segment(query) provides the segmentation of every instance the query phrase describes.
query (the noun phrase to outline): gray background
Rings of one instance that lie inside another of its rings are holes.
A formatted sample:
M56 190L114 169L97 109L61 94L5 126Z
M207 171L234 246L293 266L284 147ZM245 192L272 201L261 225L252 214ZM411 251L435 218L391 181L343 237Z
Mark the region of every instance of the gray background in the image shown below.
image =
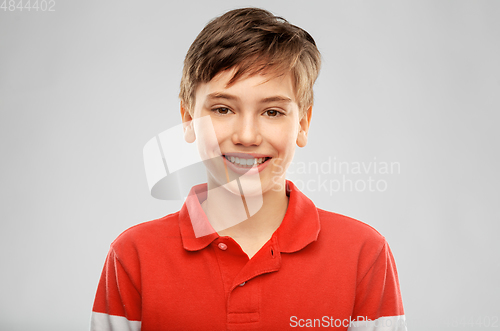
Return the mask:
M498 126L500 103L500 1L205 1L183 1L174 5L158 1L56 1L55 12L0 11L0 133L1 137L0 330L87 330L93 299L109 244L127 227L177 211L183 201L159 201L149 196L142 159L142 148L151 137L181 122L177 97L183 58L192 41L208 20L232 8L250 5L264 7L311 32L323 54L323 67L315 89L316 98L308 147L297 151L296 162L324 162L330 159L347 162L398 162L401 169L397 173L349 175L350 180L383 180L388 188L382 192L340 190L332 193L314 188L304 191L319 207L357 218L375 227L388 239L396 259L409 330L471 330L491 328L457 324L499 317L499 185ZM310 172L290 175L291 180L339 179L338 174Z

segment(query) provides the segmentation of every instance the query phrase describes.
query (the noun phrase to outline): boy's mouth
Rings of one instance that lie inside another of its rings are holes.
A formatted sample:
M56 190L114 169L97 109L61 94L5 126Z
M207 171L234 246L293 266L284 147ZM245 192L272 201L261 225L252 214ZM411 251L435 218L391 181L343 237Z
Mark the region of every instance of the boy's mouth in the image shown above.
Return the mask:
M271 157L252 157L251 155L245 156L241 156L243 155L236 156L228 154L222 154L223 157L228 161L236 166L248 168L257 167L262 164L271 159Z

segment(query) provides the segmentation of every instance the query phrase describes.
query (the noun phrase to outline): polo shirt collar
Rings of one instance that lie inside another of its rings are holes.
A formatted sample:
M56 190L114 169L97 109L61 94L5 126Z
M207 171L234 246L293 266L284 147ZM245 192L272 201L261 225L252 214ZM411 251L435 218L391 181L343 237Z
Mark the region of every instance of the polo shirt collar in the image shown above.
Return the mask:
M280 226L276 231L274 235L278 240L280 251L284 253L292 253L302 249L312 242L317 240L320 229L320 224L319 215L316 207L312 201L300 191L290 180L286 181L287 188L286 192L289 197L289 204L283 220Z
M313 202L302 193L298 189L291 181L286 180L286 193L289 198L288 206L283 221L272 237L278 241L279 250L284 253L290 253L298 251L305 247L312 242L317 240L320 229L319 215L316 207ZM184 248L189 251L197 251L205 248L212 242L219 237L218 233L212 228L200 204L207 198L207 183L192 187L179 213L179 223L182 240ZM193 226L193 222L197 230L197 234L202 233L207 235L196 237Z

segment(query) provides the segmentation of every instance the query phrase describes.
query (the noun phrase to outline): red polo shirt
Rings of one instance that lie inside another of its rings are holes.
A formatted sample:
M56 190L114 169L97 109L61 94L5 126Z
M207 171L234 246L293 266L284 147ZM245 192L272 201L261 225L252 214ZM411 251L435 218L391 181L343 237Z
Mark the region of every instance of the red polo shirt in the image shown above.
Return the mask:
M220 236L216 233L196 238L190 216L205 217L200 204L206 197L206 184L195 186L180 211L156 220L137 225L125 231L112 243L98 287L93 309L91 330L139 330L150 331L173 330L280 330L306 327L331 328L338 330L406 330L395 262L385 238L371 227L359 221L317 208L292 182L287 181L288 208L282 223L267 243L250 260L233 238Z

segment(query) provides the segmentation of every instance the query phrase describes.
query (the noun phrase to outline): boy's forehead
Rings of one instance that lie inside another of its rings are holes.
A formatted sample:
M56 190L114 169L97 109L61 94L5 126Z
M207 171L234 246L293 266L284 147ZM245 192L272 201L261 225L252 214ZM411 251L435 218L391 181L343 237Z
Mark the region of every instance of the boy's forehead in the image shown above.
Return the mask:
M233 68L223 71L222 71L215 75L213 79L206 83L202 83L198 85L196 93L197 96L206 95L212 95L212 92L232 90L238 90L239 85L247 89L260 90L270 93L278 92L287 94L286 98L290 99L294 102L296 101L295 94L295 88L294 86L291 72L281 73L273 71L269 71L253 73L246 73L236 79L235 81L231 82L238 68Z
M255 77L260 77L265 78L263 83L270 80L281 77L291 76L291 71L287 72L281 71L276 70L271 67L271 68L263 70L258 70L256 66L255 68L248 71L244 73L237 78L231 83L236 83L239 81ZM239 67L232 67L232 68L218 72L211 81L216 80L222 80L229 81L233 80L238 71Z

